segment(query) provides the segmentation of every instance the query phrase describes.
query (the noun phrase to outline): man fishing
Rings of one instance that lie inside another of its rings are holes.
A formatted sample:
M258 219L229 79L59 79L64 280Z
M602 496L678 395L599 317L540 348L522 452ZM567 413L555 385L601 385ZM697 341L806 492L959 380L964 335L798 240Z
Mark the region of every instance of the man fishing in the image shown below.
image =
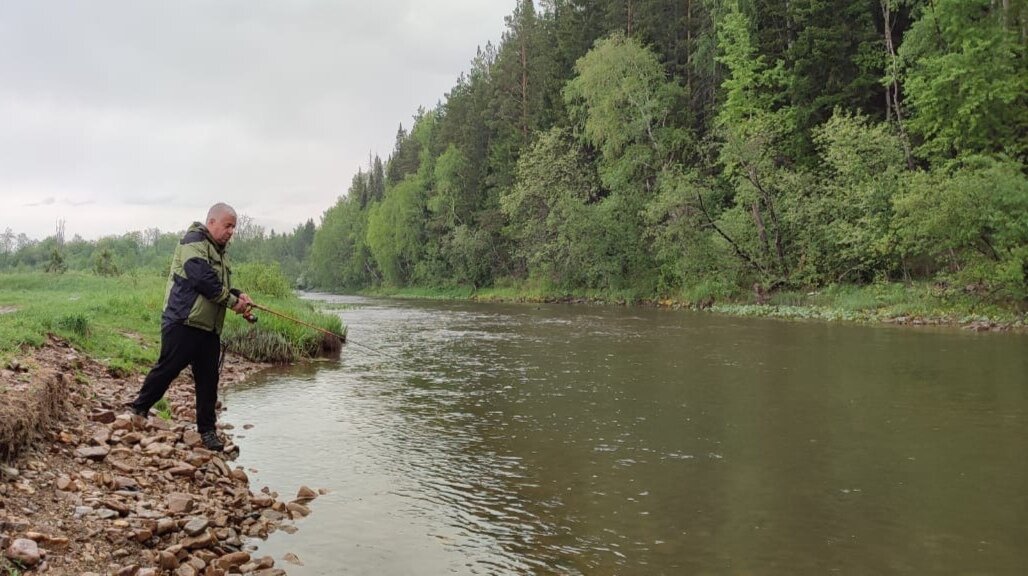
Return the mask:
M209 209L205 225L194 222L176 247L172 260L162 318L160 357L156 364L147 375L136 398L129 406L136 415L147 417L150 409L164 395L171 383L187 365L191 366L195 384L196 422L204 447L219 452L224 450L224 444L216 434L216 407L219 377L220 335L223 327L226 309L248 316L253 303L248 295L231 286L231 272L225 252L228 243L235 231L237 216L235 210L227 204L217 203Z

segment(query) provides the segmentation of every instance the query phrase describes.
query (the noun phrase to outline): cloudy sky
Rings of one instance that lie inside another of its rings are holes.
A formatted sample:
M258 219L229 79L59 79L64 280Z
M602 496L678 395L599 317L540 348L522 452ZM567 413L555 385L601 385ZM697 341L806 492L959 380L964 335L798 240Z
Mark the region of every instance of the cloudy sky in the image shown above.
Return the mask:
M287 230L311 217L316 220L346 189L354 173L373 152L388 157L400 121L408 128L418 106L433 107L468 68L477 47L500 37L515 0L320 0L30 1L0 0L0 228L39 238L52 234L58 217L65 220L68 239L77 233L88 239L155 227L168 231L179 230L203 216L211 203L224 200L269 229Z

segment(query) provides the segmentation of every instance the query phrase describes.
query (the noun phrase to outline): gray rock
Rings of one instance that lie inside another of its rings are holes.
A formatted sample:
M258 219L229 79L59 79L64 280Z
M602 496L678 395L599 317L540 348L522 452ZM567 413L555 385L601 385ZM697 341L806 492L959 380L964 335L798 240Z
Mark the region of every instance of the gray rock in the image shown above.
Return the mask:
M189 536L196 536L206 530L209 525L208 519L201 517L192 517L183 528L183 531Z
M110 448L102 445L100 446L80 447L74 451L74 456L81 458L99 461L105 459L110 452Z
M101 519L106 520L119 517L121 515L116 511L112 510L108 508L102 508L97 511L97 516Z
M19 538L14 540L6 549L5 554L7 558L16 561L26 567L33 567L40 563L41 559L41 552L36 542L32 540L23 538Z

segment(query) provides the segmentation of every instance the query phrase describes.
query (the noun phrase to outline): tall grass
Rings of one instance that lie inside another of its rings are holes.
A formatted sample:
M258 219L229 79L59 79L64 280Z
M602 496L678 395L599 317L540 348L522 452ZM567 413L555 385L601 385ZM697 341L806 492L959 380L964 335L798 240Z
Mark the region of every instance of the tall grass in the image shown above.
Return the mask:
M108 366L112 374L125 375L147 369L156 359L159 352L160 327L166 278L156 275L125 275L118 277L103 277L85 273L71 272L59 275L40 273L18 273L0 274L0 307L16 309L0 315L0 361L18 355L23 346L41 346L49 333L60 336ZM279 345L241 346L240 352L257 361L288 361L316 355L324 345L319 332L263 317L255 329L230 311L223 336L227 339L277 341ZM344 332L339 316L318 314L310 304L301 301L276 281L274 274L281 275L275 267L258 267L251 271L241 265L236 282L246 291L246 279L262 275L258 287L276 293L271 295L258 291L251 294L256 299L281 308L298 317L334 332ZM264 335L255 337L250 334L253 329Z

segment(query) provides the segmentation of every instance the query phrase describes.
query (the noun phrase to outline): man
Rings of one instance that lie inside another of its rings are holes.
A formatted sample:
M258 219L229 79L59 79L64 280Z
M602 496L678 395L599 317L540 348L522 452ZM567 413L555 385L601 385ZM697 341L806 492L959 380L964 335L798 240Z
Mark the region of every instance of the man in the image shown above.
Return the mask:
M231 272L224 249L235 231L237 217L233 208L222 202L210 207L205 225L195 222L180 241L173 255L162 319L161 349L158 361L146 377L136 399L129 405L136 415L147 417L152 406L162 398L171 383L187 365L191 366L195 384L197 428L205 447L213 451L224 451L224 445L215 432L217 392L219 376L220 337L227 308L247 316L253 301L247 295L231 287Z

